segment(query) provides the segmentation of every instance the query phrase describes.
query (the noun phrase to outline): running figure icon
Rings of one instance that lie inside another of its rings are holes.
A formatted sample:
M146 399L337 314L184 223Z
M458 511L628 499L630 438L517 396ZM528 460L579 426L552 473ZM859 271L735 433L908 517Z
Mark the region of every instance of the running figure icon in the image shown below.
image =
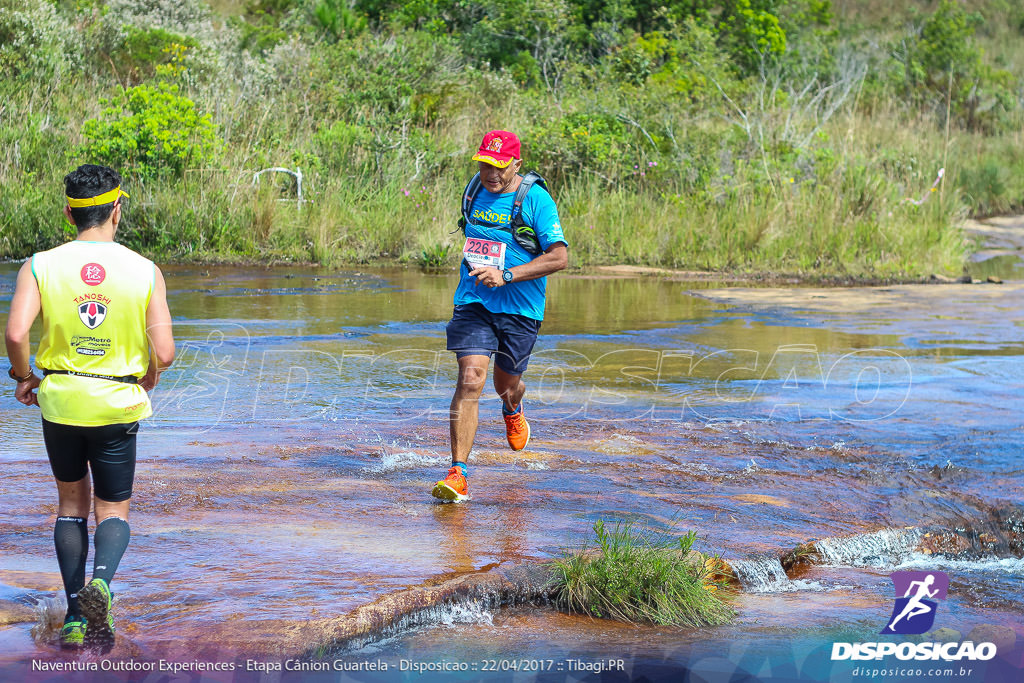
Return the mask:
M910 599L900 614L889 624L887 628L893 631L896 624L905 617L912 619L917 616L925 614L933 610L932 606L922 602L922 598L930 598L934 597L939 593L938 589L932 591L928 589L934 582L934 575L928 574L923 581L915 581L911 583L906 594L902 597L909 597ZM911 596L910 593L917 587L915 595Z
M886 634L920 634L928 630L933 624L938 605L937 600L945 600L948 588L948 576L942 572L911 572L895 572L891 575L897 596L890 621L881 633Z

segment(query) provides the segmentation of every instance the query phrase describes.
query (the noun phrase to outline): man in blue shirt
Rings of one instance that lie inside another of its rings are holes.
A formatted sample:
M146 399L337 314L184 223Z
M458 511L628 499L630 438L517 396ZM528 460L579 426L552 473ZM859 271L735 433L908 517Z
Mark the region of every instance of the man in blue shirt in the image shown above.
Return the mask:
M526 389L522 379L544 315L546 296L546 276L567 267L567 247L554 201L540 182L532 185L521 203L521 217L525 227L515 231L535 234L534 247L528 248L514 235L514 200L524 179L518 172L522 164L519 139L514 133L497 130L486 134L474 159L479 165L479 189L467 194L465 236L460 281L454 296L454 314L447 326L447 348L455 352L459 368L457 386L450 407L450 426L452 465L445 479L437 482L431 494L448 502L468 499L467 458L474 442L478 421L478 401L486 382L490 355L495 355L493 385L502 402L508 443L513 450L522 450L527 445L531 432L521 404Z

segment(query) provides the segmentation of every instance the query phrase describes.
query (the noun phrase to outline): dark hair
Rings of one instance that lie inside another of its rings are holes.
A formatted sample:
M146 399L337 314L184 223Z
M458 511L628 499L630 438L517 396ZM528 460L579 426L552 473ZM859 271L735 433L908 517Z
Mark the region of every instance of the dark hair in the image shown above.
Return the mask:
M84 164L64 177L66 196L74 198L91 198L112 190L121 184L121 176L115 171L109 167L91 164ZM79 232L106 222L111 215L114 207L114 202L102 205L76 208L70 208L71 215Z

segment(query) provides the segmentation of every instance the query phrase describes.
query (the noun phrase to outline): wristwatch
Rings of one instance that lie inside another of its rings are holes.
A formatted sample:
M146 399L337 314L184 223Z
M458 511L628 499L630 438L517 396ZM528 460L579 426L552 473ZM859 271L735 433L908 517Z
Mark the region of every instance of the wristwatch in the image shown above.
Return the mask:
M502 272L502 278L505 283L509 283L513 281L514 275L510 269L504 269Z
M12 365L9 369L8 374L10 378L18 382L23 382L27 381L33 377L34 373L31 369L27 376L23 377L18 377L15 373Z

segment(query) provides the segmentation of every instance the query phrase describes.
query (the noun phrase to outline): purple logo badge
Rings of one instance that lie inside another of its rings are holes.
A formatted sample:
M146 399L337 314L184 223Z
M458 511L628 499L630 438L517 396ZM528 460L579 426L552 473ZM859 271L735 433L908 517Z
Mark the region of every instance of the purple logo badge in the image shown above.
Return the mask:
M933 626L938 604L936 600L945 600L947 594L949 581L948 577L944 572L934 571L901 571L892 573L890 577L894 584L896 600L893 610L887 625L880 634L923 634Z

